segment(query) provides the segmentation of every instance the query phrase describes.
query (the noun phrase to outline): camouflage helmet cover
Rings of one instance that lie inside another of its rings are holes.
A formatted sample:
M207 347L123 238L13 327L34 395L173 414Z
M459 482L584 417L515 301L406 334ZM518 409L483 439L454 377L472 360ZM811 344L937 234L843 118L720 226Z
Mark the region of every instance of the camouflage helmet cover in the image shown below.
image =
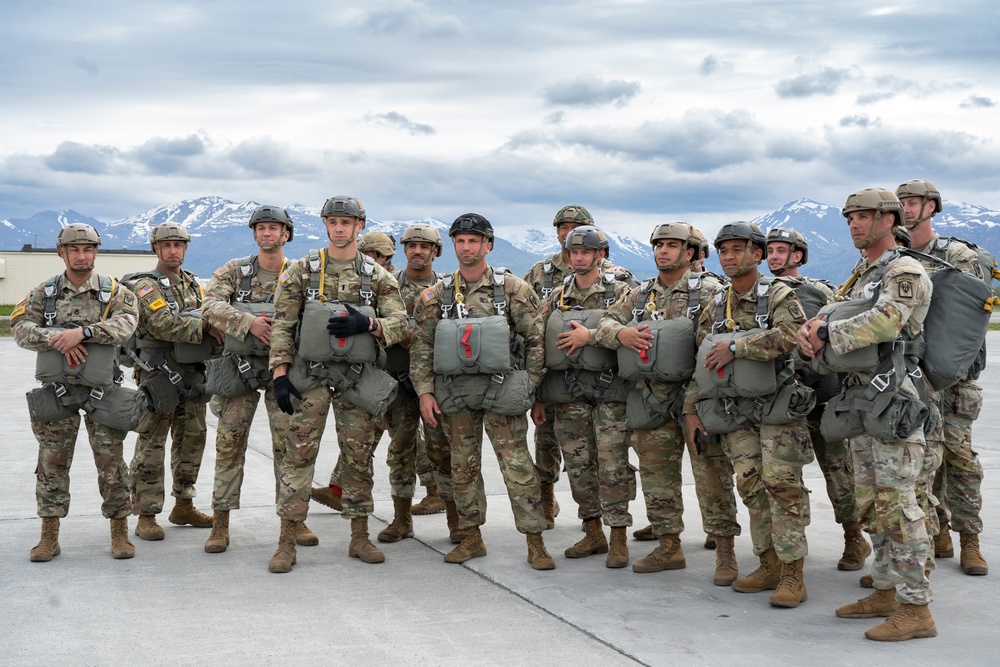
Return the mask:
M100 234L91 226L83 223L72 223L62 228L58 234L56 244L57 248L72 244L101 246Z
M432 244L436 246L436 256L440 257L442 253L442 248L443 244L441 235L439 231L431 225L423 223L414 223L408 227L403 233L400 242L405 247L407 243L414 242L423 242Z
M564 222L568 222L583 225L594 225L593 217L585 207L578 205L569 205L560 209L553 218L553 226L557 227Z
M286 210L280 207L268 205L263 205L255 209L250 218L248 225L252 230L258 222L276 222L284 225L287 229L289 233L288 241L291 241L293 237L293 222Z
M396 243L394 238L390 235L380 231L372 231L360 236L357 249L361 252L377 252L386 257L391 257L395 255L396 251Z

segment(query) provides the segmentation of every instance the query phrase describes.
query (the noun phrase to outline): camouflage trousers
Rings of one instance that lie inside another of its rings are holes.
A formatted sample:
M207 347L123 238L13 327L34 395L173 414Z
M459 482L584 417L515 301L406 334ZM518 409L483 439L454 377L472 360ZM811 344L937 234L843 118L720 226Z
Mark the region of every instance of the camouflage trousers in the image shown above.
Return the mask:
M634 476L629 464L629 435L625 422L625 404L616 402L600 403L595 406L585 403L554 404L554 435L560 444L573 497L578 506L578 517L584 520L603 517L604 524L613 527L627 527L632 525L632 517L628 510L630 496L630 480Z
M833 508L835 521L839 524L860 522L858 504L855 493L854 475L849 443L845 440L826 441L820 430L820 421L823 410L823 405L809 415L808 420L809 433L816 460L824 476L827 494Z
M240 508L240 493L244 475L244 469L250 429L260 400L261 392L255 391L237 397L213 398L213 412L219 417L215 444L216 458L212 508L216 510L235 510ZM284 454L288 429L288 416L277 406L272 385L268 385L264 393L264 404L270 428L272 447L276 500L278 491L280 474L280 463Z
M655 535L679 534L684 531L683 514L683 492L682 464L685 447L683 433L678 422L669 421L656 429L635 431L634 445L638 456L641 485L646 505L647 515ZM692 454L691 461L704 528L707 533L726 536L739 535L741 530L736 518L737 511L733 489L732 469L728 458L717 445L711 451L705 450L702 455Z
M441 415L444 431L451 447L451 458L453 493L459 516L459 528L464 529L481 525L484 520L480 508L482 487L481 464L483 433L484 426L495 452L511 504L517 529L523 533L541 533L546 526L541 506L541 485L527 445L527 420L525 415L507 416L480 410L464 410L453 414Z
M556 438L554 428L554 411L552 405L546 405L545 414L545 421L534 428L534 443L535 465L536 472L541 482L554 484L558 482L562 465L562 460L560 446Z
M805 419L782 425L762 424L755 428L744 428L722 436L722 446L732 461L738 491L750 515L750 529L755 555L760 555L772 548L783 563L790 563L804 557L808 552L805 530L810 518L808 493L803 482L803 466L814 459Z
M982 533L983 523L981 518L983 470L977 454L972 447L972 424L978 418L982 404L982 389L976 382L962 381L942 391L944 459L938 471L934 486L934 494L939 499L938 514L940 521L949 521L955 532Z
M925 521L928 534L932 538L940 533L940 524L938 514L938 507L940 503L934 489L935 479L943 461L944 443L944 423L940 408L940 397L930 389L928 394L928 406L934 426L933 430L925 431L926 448L923 462L915 490L918 504L925 515ZM932 552L928 562L927 571L933 570L935 563Z
M80 418L78 414L66 419L41 423L31 422L32 430L39 444L39 450L36 470L36 500L38 517L67 517L70 504L70 473L79 432ZM131 514L128 486L128 469L123 459L123 441L127 433L94 422L87 416L83 417L98 473L98 486L102 499L101 511L105 518L122 518Z
M896 599L903 603L922 605L930 604L932 597L930 583L924 572L933 552L923 513L917 501L916 488L924 464L925 444L923 431L919 428L905 441L880 441L865 435L852 438L851 443L856 485L867 493L858 498L873 498L872 505L861 504L862 517L874 514L875 531L872 536L875 558L871 568L875 588L885 590L896 588Z
M168 433L171 439L170 460L172 483L172 495L179 499L193 499L196 495L195 485L199 474L206 443L206 404L193 401L183 401L172 412L162 415L155 415L149 412L144 413L137 428L138 436L131 465L130 487L133 513L138 514L157 514L162 511L165 493L164 468L165 449Z
M379 419L358 408L325 386L302 391L302 401L294 399L295 413L288 418L288 435L285 453L280 464L280 483L278 491L277 514L283 519L301 521L306 519L317 457L329 413L333 410L340 455L335 473L339 475L343 506L342 515L345 519L368 516L373 512L373 463L375 450L382 433Z
M431 431L432 446L444 447L447 454L447 444L440 426L430 429L422 424L419 408L419 401L415 395L407 393L398 401L398 405L387 413L382 425L391 437L386 457L392 496L400 498L413 498L415 483L418 478L423 486L438 484L427 450L427 432ZM450 478L448 483L450 499Z

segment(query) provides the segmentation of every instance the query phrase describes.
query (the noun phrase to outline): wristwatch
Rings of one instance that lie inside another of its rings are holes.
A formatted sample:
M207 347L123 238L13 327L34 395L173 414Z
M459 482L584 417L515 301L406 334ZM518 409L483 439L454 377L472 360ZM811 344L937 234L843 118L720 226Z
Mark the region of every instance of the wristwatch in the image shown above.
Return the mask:
M83 342L89 341L93 336L92 329L88 326L83 326L82 329L83 338Z
M818 328L816 334L818 339L822 341L829 341L829 332L827 323L822 323Z
M736 342L735 340L731 340L729 344L729 349L731 353L735 356L736 352Z

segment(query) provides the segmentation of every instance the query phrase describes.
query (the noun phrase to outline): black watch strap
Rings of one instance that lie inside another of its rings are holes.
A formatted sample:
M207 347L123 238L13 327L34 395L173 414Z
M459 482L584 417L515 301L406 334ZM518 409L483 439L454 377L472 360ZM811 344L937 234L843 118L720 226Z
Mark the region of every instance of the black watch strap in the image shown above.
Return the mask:
M89 341L93 336L92 329L88 326L82 326L83 340L84 342Z

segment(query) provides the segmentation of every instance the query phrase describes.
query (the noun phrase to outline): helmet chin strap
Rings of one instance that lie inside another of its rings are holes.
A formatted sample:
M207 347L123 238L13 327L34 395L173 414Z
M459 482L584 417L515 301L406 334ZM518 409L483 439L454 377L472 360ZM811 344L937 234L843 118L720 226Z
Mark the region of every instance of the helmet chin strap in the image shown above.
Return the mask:
M868 237L859 242L855 242L855 247L859 249L865 249L871 246L872 243L891 234L892 230L891 226L887 231L876 235L875 230L882 216L882 211L876 211L869 233Z
M731 271L723 269L726 275L732 278L737 277L748 272L751 268L747 261L751 255L756 243L752 241L747 241L745 252L740 264Z
M911 223L906 222L904 217L903 226L908 230L912 230L933 217L933 214L919 217ZM921 212L923 212L925 206L928 201L932 201L925 197L921 197Z

